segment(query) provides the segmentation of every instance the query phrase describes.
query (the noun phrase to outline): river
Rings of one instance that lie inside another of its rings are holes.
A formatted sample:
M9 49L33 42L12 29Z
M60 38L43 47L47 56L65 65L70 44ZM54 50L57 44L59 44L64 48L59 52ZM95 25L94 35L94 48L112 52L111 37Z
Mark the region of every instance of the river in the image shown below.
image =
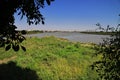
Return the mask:
M64 38L74 42L78 42L87 43L93 43L98 44L104 41L102 40L110 36L106 35L97 35L91 34L87 34L76 32L43 32L45 33L34 34L26 35L29 37L34 37L32 36L37 37L41 37L39 38L47 36L53 36L61 38Z

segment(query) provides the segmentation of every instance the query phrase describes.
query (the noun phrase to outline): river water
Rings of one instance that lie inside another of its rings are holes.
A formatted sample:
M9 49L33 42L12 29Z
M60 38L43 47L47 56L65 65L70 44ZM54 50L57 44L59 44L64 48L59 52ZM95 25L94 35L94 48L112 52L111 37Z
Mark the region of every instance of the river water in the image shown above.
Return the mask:
M89 34L85 34L77 32L43 32L45 33L35 34L26 35L29 37L34 37L32 36L37 37L41 37L39 38L47 36L53 36L61 38L64 38L74 42L78 42L87 43L93 43L98 44L104 41L102 40L110 36L106 35L99 35Z

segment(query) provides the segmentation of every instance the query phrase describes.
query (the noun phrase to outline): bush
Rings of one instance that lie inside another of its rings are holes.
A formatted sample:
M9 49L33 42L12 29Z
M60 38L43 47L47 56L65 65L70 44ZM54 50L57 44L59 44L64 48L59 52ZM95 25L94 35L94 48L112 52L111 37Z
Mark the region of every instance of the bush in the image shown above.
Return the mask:
M98 73L100 77L99 79L102 80L120 80L120 31L116 31L114 35L111 36L111 38L105 39L103 43L99 45L100 46L96 48L97 54L98 55L102 55L101 60L97 61L93 63L92 68L96 70Z

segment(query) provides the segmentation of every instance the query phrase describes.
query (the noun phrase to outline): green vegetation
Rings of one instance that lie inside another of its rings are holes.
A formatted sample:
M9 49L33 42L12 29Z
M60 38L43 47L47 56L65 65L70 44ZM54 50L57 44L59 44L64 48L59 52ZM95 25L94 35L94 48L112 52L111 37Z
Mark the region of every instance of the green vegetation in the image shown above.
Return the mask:
M46 32L42 30L29 30L31 31L25 30L18 30L18 32L24 34L22 35L29 34L34 34Z
M104 41L101 45L100 44L98 48L96 48L97 52L95 53L98 55L102 55L102 56L101 60L99 60L93 63L93 69L94 69L98 72L100 79L101 80L120 80L120 31L116 31L116 34L114 35L110 38L104 40Z
M85 32L79 32L81 33L90 34L103 35L114 35L116 33L114 32L101 32L103 31L99 32L87 32L83 31Z
M93 57L93 56L95 52L93 48L93 45L95 44L88 44L76 42L70 42L67 40L62 38L58 38L51 36L52 37L36 38L37 37L30 38L26 38L27 40L22 43L27 49L26 53L22 50L21 49L17 52L16 52L11 49L8 51L4 51L4 48L0 48L0 65L1 65L3 64L5 65L10 64L9 61L12 61L12 63L16 63L16 65L21 67L22 69L22 70L27 68L28 69L36 71L36 73L40 79L45 80L96 80L98 75L96 73L94 70L91 70L90 66L94 61L98 60L98 57ZM11 72L10 75L14 75L14 78L17 74L16 75L13 74L14 70L13 67ZM1 67L2 66L0 66L0 70L3 70L1 68ZM0 72L5 72L4 71L4 68L3 71L1 71ZM33 79L36 80L40 80L38 79ZM16 73L18 72L19 74L18 70ZM8 74L7 72L6 74ZM31 73L32 75L32 72Z
M43 33L44 31L37 30L33 30L31 31L27 31L26 30L27 34L32 34Z

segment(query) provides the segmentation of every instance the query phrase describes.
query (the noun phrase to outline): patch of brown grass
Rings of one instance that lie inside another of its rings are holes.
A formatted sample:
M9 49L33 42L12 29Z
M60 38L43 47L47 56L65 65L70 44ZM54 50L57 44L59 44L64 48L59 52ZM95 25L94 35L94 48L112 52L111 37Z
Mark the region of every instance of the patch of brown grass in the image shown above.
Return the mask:
M6 63L12 60L16 59L17 56L11 56L13 57L2 59L4 60L0 60L0 64Z

